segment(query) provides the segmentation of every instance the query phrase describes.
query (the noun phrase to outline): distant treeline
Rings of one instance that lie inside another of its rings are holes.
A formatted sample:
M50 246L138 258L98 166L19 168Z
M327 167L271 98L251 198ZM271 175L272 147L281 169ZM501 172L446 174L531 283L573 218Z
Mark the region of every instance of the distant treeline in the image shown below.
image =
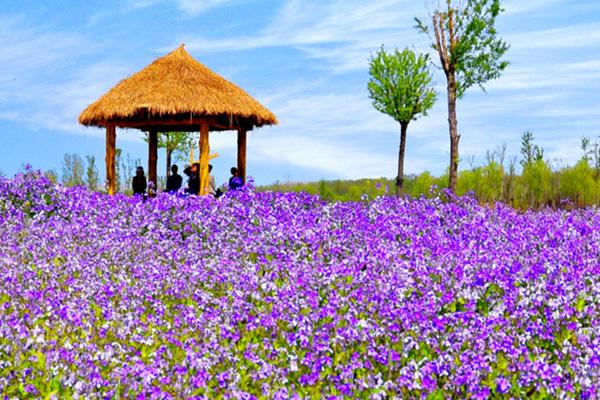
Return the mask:
M525 132L522 137L521 158L513 157L507 159L505 145L494 151L488 151L485 165L463 170L459 172L456 194L463 195L470 191L482 203L503 202L519 209L549 207L583 207L593 205L600 205L600 143L597 138L593 143L586 136L581 140L582 156L573 166L556 167L544 158L543 148L533 144L533 133ZM384 195L394 195L395 180L380 177L378 179L338 180L303 183L276 183L272 185L260 186L257 190L290 191L302 191L319 195L327 201L354 201ZM417 175L405 176L404 189L405 194L415 197L437 195L441 189L447 187L448 175L434 176L427 171ZM521 167L517 174L517 166Z
M582 157L572 166L558 166L545 159L543 148L533 143L533 132L524 132L521 139L521 157L506 157L506 145L487 152L485 165L464 169L459 172L456 194L463 195L471 191L481 203L493 203L499 201L520 209L549 207L582 207L600 204L600 142L598 137L593 141L586 137L581 140ZM277 183L256 188L260 191L302 191L318 195L328 201L354 201L384 195L395 195L395 180L386 178L351 180L322 180L318 182L298 183ZM47 170L46 175L52 180L67 186L83 185L94 191L105 191L104 184L99 181L99 174L95 157L88 155L83 158L77 154L68 153L64 155L61 175ZM427 171L417 175L405 176L404 193L413 197L437 195L448 184L448 175L434 176ZM119 149L117 155L117 175L119 192L131 194L131 179L137 165L142 165L139 159L133 160L128 155L123 157ZM158 190L164 187L165 177L159 177Z
M61 172L60 174L53 170L48 170L43 173L52 181L67 187L78 186L84 186L93 191L106 191L106 183L100 181L99 176L100 176L96 159L94 155L86 155L83 157L76 153L66 153L63 157ZM143 165L139 159L132 159L128 153L124 158L121 149L116 149L116 169L117 191L127 194L132 194L131 180L134 175L137 166ZM158 183L159 187L164 187L165 177L158 177Z

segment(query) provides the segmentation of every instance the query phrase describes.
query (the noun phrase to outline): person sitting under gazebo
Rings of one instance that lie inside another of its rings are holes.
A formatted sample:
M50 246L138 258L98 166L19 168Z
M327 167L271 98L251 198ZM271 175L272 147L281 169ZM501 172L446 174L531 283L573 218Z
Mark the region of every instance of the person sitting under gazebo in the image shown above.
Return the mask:
M182 183L182 176L178 174L178 166L174 164L174 165L171 166L171 174L168 178L167 176L166 187L166 191L169 193L174 193L178 191L181 187Z
M199 163L194 163L186 168L185 168L184 172L188 177L188 182L187 186L186 193L190 194L199 195L200 183L199 173L200 167Z
M229 188L230 190L234 190L238 189L243 186L243 181L241 177L240 178L238 170L236 167L232 167L230 170L232 176L230 177L229 182Z
M136 175L132 179L132 189L134 195L140 195L145 196L147 187L147 183L143 167L139 166L136 169Z

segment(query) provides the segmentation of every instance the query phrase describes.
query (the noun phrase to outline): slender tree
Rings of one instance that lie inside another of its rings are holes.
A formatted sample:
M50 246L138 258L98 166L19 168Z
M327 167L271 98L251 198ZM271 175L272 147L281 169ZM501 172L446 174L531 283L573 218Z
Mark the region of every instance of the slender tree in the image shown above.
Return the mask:
M485 91L483 84L490 80L498 78L503 70L509 65L501 59L509 47L504 41L498 38L495 26L496 18L503 10L500 5L500 0L446 0L446 6L439 6L430 17L429 25L415 17L418 30L428 35L432 43L432 47L438 54L441 67L445 74L447 83L448 116L450 140L450 155L449 188L455 192L456 186L459 157L458 150L460 136L458 132L456 105L457 99L461 98L469 87L476 85Z
M79 186L84 185L84 164L82 159L80 155L73 153L66 153L63 158L62 169L62 185L70 187L75 186Z
M544 156L544 152L543 148L533 143L534 139L534 135L532 131L527 130L523 132L521 139L521 149L522 159L520 162L523 167L530 165L537 161L543 160Z
M99 184L99 172L96 166L96 160L94 155L86 155L85 157L87 162L86 169L86 183L89 189L93 191L97 191Z
M404 160L407 132L410 121L417 119L419 115L426 115L428 110L432 107L436 99L436 91L431 87L432 75L428 66L428 56L418 54L406 48L402 51L396 50L391 53L387 53L382 46L376 55L370 57L370 79L368 83L368 89L375 109L390 116L400 124L400 141L398 161L398 170L396 180L396 190L398 195L403 191L404 175Z
M166 176L170 176L170 170L173 154L177 152L189 151L190 146L193 139L193 135L187 132L164 132L158 136L158 148L164 148L166 152ZM148 136L146 133L145 141L148 142Z

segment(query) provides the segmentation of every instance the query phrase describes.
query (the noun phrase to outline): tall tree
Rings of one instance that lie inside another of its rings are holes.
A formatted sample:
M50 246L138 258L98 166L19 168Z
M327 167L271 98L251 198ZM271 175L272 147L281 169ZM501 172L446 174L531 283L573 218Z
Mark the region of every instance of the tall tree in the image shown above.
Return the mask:
M371 77L368 83L368 89L375 109L390 116L400 124L400 141L398 161L398 170L396 180L396 190L398 195L403 191L404 175L404 161L407 131L410 121L417 119L419 115L426 115L428 110L432 107L436 99L436 91L431 87L432 75L428 66L428 56L418 54L408 49L387 53L382 46L375 56L371 56L369 73Z
M194 138L193 134L186 132L163 132L158 137L158 148L164 148L166 152L166 176L170 176L170 169L172 162L172 157L174 153L187 151L188 153ZM148 136L146 133L145 141L148 142Z
M447 82L448 116L450 140L450 155L449 188L454 192L456 187L459 156L458 152L459 138L456 109L456 103L472 85L477 85L485 91L483 84L490 80L498 78L503 70L508 66L508 62L501 60L509 47L503 40L498 38L495 26L496 18L503 10L500 5L500 0L446 0L446 6L439 6L430 17L431 24L427 24L415 17L418 30L428 35L432 43L432 47L438 54L442 70L445 74Z

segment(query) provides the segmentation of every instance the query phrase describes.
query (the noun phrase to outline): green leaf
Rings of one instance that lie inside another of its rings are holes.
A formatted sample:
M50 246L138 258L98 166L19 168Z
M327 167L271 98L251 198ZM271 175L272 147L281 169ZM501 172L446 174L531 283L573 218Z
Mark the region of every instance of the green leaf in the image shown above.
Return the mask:
M425 398L428 400L443 400L447 398L445 393L444 393L443 389L438 389L433 392L432 392Z
M500 371L506 371L508 367L508 362L506 358L503 353L499 353L497 357L497 364Z
M586 300L585 297L581 297L578 297L574 307L577 312L580 313L584 310L586 304Z

